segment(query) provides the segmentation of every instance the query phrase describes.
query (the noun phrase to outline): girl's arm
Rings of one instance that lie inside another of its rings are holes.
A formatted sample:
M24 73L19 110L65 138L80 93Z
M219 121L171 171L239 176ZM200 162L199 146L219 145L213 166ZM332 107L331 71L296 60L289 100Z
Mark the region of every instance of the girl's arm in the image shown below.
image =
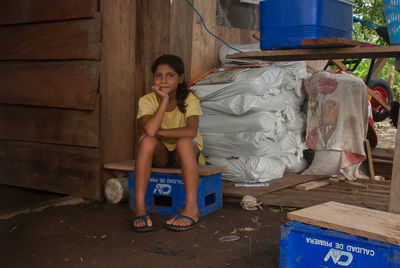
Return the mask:
M160 129L161 123L169 101L169 96L166 94L160 94L161 96L161 102L157 110L153 115L149 115L143 116L141 121L144 131L145 134L152 137L156 136L158 130Z
M177 139L180 138L189 138L193 139L196 137L199 123L199 116L195 115L191 116L189 116L186 121L186 127L177 128L169 129L159 129L156 134L157 136L169 138L173 138Z

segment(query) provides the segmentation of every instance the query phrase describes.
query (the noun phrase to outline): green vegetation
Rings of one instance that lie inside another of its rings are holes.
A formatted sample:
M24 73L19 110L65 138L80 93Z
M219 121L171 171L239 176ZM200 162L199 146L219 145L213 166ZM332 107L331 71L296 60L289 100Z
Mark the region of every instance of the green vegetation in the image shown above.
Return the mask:
M365 21L372 22L381 26L386 26L385 16L384 15L383 0L354 0L353 16ZM373 44L385 45L385 41L377 34L375 30L368 27L360 23L356 22L353 27L355 33L353 35L353 39ZM360 77L363 78L367 75L371 60L369 59L363 59L361 63L355 71L355 74ZM379 77L383 79L389 83L390 79L391 66L394 65L395 60L391 59L385 66L380 73ZM396 96L400 95L400 74L396 71L394 71L394 81L391 86Z

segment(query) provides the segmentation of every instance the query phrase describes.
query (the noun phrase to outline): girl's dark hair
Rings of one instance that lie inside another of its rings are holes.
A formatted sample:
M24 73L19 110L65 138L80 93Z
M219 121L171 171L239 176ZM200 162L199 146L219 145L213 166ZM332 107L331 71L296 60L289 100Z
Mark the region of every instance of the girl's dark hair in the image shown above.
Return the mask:
M179 56L173 55L163 55L159 57L158 57L152 65L151 68L153 74L154 74L158 66L164 64L170 66L179 76L184 73L184 64L182 60ZM182 83L178 84L177 92L176 95L177 101L177 105L179 109L182 113L186 113L186 109L185 100L188 95L190 91L187 86L187 85L184 80Z

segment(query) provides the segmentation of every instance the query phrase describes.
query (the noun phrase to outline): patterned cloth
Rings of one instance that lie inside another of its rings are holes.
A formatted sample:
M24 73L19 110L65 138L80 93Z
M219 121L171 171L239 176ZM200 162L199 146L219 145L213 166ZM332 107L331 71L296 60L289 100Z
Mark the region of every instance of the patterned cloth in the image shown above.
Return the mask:
M364 141L367 135L368 123L368 100L367 93L364 82L361 79L349 74L341 73L317 72L304 82L305 88L309 96L306 139L309 147L314 150L323 151L338 151L342 152L339 165L339 171L349 179L353 180L357 178L365 178L365 176L358 171L361 164L366 158L364 147ZM329 165L329 159L325 160Z

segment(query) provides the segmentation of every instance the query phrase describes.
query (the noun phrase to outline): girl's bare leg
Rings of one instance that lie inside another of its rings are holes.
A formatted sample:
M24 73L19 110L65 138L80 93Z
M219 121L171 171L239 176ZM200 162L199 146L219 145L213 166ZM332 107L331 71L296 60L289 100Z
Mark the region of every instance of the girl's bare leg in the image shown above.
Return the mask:
M198 190L198 166L197 159L198 149L196 145L191 138L182 138L177 141L177 160L181 167L184 180L184 184L186 197L186 203L185 208L181 214L189 217L198 222L197 192ZM176 220L173 218L169 220L166 223L178 226L187 226L190 224L188 222L182 219Z
M150 175L152 164L162 167L167 165L168 161L168 152L166 148L162 145L160 141L153 137L149 136L141 136L138 146L138 153L136 158L135 167L135 205L134 216L141 216L146 214L145 203L145 196ZM135 227L145 227L145 222L141 221L137 221L133 223ZM152 222L149 218L147 221L148 226L152 226Z

